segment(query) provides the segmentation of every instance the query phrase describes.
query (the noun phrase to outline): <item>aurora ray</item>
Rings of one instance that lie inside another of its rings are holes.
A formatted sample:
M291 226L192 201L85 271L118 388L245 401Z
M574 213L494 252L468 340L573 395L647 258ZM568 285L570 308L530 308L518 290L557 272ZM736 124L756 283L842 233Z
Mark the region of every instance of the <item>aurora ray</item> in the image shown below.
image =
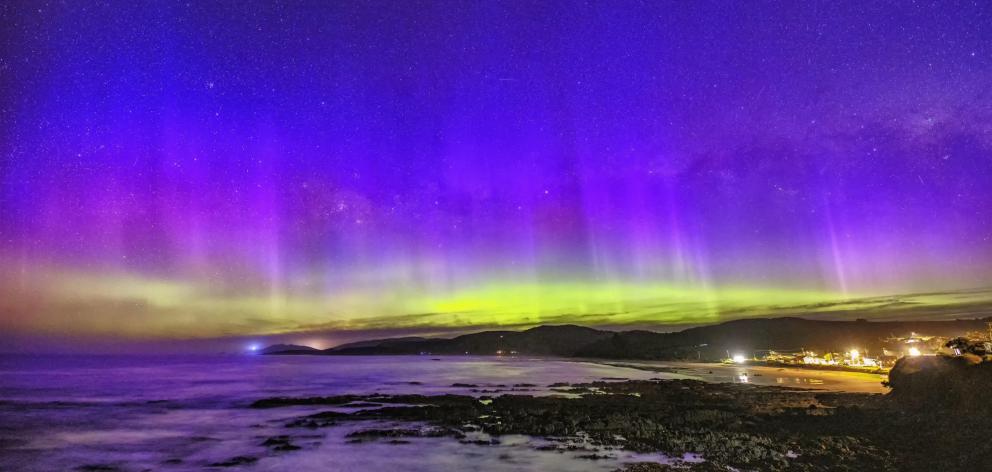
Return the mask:
M5 333L177 338L307 332L315 330L446 329L573 322L594 325L694 324L775 313L845 316L956 316L990 299L985 292L959 292L992 283L992 102L987 85L992 71L989 5L911 5L895 13L879 5L820 5L816 8L771 8L758 4L652 3L619 9L607 4L414 2L375 5L346 2L315 8L287 8L250 2L229 5L164 2L141 6L115 0L99 5L5 5L0 11L5 28L0 66L0 329Z

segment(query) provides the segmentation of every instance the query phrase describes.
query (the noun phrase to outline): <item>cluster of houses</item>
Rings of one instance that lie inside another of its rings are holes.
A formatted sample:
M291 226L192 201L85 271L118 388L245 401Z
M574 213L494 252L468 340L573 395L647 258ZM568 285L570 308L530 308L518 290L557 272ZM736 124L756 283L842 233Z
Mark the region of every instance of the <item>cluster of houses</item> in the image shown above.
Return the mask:
M727 361L736 362L758 361L771 364L868 369L888 369L900 358L943 354L944 355L961 355L965 352L955 340L970 340L970 350L974 352L975 346L984 347L985 352L992 353L992 338L970 333L966 337L952 339L946 337L921 335L912 332L909 336L887 338L881 343L882 347L871 350L866 347L855 347L843 352L818 352L804 349L789 352L768 350L757 352L750 358L740 354L734 355Z
M850 367L878 369L889 365L888 359L884 357L873 355L866 349L852 349L845 352L819 352L808 350L802 350L794 352L767 351L764 355L756 356L754 360L774 364L798 365L807 366L827 366Z

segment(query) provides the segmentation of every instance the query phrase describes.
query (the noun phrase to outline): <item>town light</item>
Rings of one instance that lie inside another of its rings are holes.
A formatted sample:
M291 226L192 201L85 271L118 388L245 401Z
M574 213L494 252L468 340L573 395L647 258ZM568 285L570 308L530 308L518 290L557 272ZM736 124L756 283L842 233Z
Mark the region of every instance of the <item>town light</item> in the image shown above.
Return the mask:
M856 349L852 349L849 353L852 360L857 361L860 357L860 352Z
M734 354L732 358L732 360L736 363L743 363L747 361L746 357L742 354Z
M916 357L921 356L921 352L918 348L914 347L910 347L908 350L908 355L912 357Z

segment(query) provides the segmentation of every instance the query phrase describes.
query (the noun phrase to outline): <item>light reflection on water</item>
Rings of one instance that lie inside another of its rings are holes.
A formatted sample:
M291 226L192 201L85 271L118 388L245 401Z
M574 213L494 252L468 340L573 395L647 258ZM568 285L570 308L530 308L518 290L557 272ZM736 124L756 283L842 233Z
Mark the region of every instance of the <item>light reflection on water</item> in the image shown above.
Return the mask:
M356 425L317 430L286 429L283 425L291 418L328 408L300 407L259 410L244 408L254 400L271 396L308 396L350 393L457 393L481 395L470 387L451 387L453 383L476 384L480 390L498 389L497 385L534 384L538 387L520 387L526 394L548 394L548 385L557 382L589 382L606 377L640 379L679 376L588 363L514 358L444 357L438 362L425 357L320 357L304 356L122 357L0 356L0 465L0 470L67 471L82 465L108 464L124 470L192 470L242 455L259 459L246 470L454 470L468 468L483 470L611 470L626 460L664 460L661 456L636 456L620 451L606 451L613 459L591 460L577 457L590 451L557 452L536 449L545 440L520 436L502 437L496 446L471 445L445 438L412 438L409 444L348 443L343 436ZM276 453L260 445L267 437L289 434L302 450Z

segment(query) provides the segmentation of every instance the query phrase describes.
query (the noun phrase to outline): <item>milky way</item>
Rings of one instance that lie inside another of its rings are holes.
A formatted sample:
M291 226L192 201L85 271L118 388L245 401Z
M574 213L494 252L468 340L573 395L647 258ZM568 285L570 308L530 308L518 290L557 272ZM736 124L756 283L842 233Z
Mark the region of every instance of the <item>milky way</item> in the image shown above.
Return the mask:
M989 286L992 276L992 6L967 3L889 7L858 2L743 4L691 2L351 2L277 7L262 3L109 2L103 5L12 2L1 6L0 119L0 328L15 332L173 337L264 334L295 331L525 325L551 321L603 325L704 322L855 298Z

